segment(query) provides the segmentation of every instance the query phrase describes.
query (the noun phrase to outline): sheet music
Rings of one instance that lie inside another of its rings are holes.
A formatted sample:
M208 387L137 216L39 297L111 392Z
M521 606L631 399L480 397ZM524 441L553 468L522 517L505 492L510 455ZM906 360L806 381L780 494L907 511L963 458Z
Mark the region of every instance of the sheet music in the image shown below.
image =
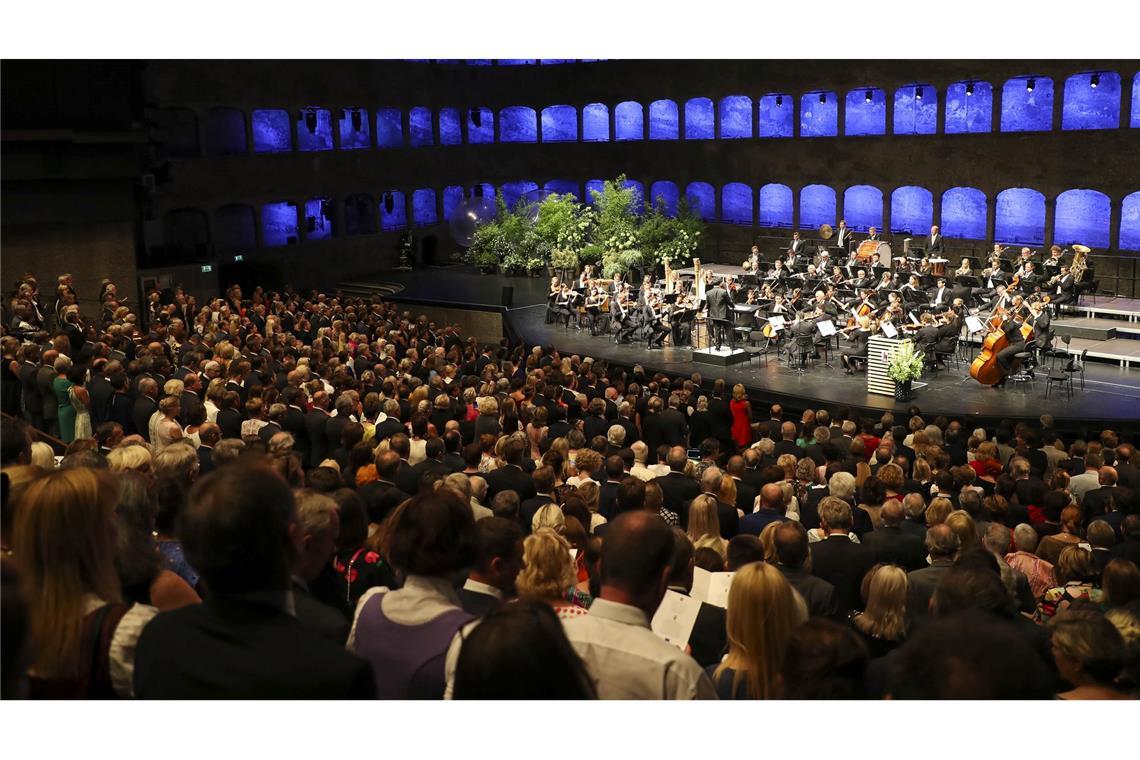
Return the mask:
M785 318L781 315L775 315L770 317L769 318L769 323L772 325L774 329L779 330L785 328Z
M829 319L817 323L817 327L820 333L824 337L830 337L838 332L833 322Z
M710 573L708 595L705 600L708 604L727 609L728 597L734 573L730 572L719 572L717 573Z
M686 596L675 591L668 590L657 609L651 622L651 630L665 641L683 651L687 646L702 602L690 596Z
M892 323L883 321L881 324L881 327L884 334L889 338L896 338L898 335L898 331Z
M982 331L984 327L983 323L975 316L971 315L966 317L965 321L970 334L976 333Z

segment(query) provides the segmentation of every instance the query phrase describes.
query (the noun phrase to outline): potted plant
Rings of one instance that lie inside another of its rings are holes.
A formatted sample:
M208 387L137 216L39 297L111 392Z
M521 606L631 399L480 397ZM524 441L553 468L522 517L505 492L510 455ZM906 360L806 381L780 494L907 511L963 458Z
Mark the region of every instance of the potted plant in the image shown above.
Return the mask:
M920 377L923 369L924 359L922 354L915 351L914 343L908 340L899 344L893 352L887 367L887 374L895 383L895 401L908 401L912 396L912 381Z

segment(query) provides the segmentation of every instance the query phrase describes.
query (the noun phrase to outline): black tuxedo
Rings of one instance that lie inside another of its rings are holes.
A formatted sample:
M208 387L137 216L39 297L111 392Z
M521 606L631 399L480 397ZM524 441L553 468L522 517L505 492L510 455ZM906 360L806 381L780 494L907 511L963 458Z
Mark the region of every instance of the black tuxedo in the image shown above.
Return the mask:
M860 539L870 555L871 564L881 563L897 565L908 571L919 569L925 566L925 551L923 545L923 539L899 527L888 527L884 526L866 533Z
M444 478L451 472L441 460L426 459L405 469L407 474L402 478L398 478L397 485L403 490L410 494L414 494L419 491L419 487L425 475L430 475L438 479Z
M292 435L294 439L294 450L300 455L303 466L310 466L311 448L306 422L305 412L297 406L287 405L284 417L281 422L282 429Z
M404 424L396 417L389 416L383 421L379 423L375 426L374 440L377 444L382 441L398 433L407 432Z
M125 435L135 434L133 412L133 404L129 396L124 393L114 393L109 401L106 421L116 422L121 425Z
M307 468L317 467L326 458L331 450L328 445L325 435L327 422L330 418L328 412L320 408L314 408L306 413L304 419L305 428L309 446L308 460L305 464Z
M847 536L839 535L833 535L811 546L812 574L834 585L837 614L843 615L852 610L861 608L860 588L863 577L872 564L865 546L851 542Z
M701 488L697 481L681 473L672 471L664 476L655 478L653 482L661 487L663 494L663 505L667 509L679 515L682 527L687 527L687 507L689 502L701 493Z
M374 698L375 686L370 664L311 630L283 610L267 604L218 598L159 614L142 631L135 654L134 691L140 699L325 699Z
M242 413L235 409L228 408L224 409L220 409L216 417L216 423L219 427L221 432L222 438L241 438L241 427L243 420Z
M300 580L293 578L293 596L295 616L302 625L327 640L337 645L343 645L347 640L350 629L350 622L341 611L318 600Z
M114 390L109 380L101 374L93 374L87 385L90 401L90 412L92 428L94 429L109 419L110 405Z
M665 408L658 412L643 417L642 424L645 441L651 452L656 452L657 447L663 444L671 446L686 446L688 437L684 415L678 410L670 408Z
M733 300L730 293L719 284L710 289L705 293L710 327L716 331L713 341L718 347L726 342L732 343Z
M928 236L925 240L925 249L927 254L944 254L944 249L943 236L940 234Z
M775 443L773 451L775 458L785 454L791 454L795 456L797 461L806 456L804 449L800 447L793 441L781 439Z
M258 436L264 443L268 444L273 435L282 431L281 425L275 422L268 422L258 430Z
M338 415L329 417L325 424L325 440L326 450L330 457L332 452L341 447L341 439L343 430L351 421L348 415Z
M507 464L489 473L485 476L488 488L486 498L488 504L498 492L508 490L514 490L521 500L528 499L537 495L534 479L517 465Z

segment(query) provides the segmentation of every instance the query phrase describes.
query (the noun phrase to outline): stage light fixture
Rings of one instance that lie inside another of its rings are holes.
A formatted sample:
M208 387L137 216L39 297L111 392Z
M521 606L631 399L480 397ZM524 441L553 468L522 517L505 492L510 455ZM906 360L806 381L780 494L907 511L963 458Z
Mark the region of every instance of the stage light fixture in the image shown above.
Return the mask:
M1100 78L1098 73L1094 73L1090 79L1090 84L1092 88L1096 88L1099 84Z
M392 192L387 192L384 196L384 204L385 212L389 214L393 213L394 207L394 198Z
M968 82L966 88L966 95L971 97L974 93L974 82Z
M923 99L923 87L919 86L915 88L915 97L918 101Z
M1027 81L1027 87L1026 85L1027 92L1033 92L1035 88L1035 79L1030 77Z
M775 103L777 107L782 107L782 103L783 101L782 96L777 95L779 96L776 97Z
M361 131L362 125L362 115L360 109L351 109L350 116L352 129L355 133Z
M303 117L306 127L311 135L317 131L317 112L313 109L306 109L303 113Z
M822 104L826 103L826 93L820 93L819 100L820 103Z
M872 90L868 89L865 93L865 102L872 102L873 94Z

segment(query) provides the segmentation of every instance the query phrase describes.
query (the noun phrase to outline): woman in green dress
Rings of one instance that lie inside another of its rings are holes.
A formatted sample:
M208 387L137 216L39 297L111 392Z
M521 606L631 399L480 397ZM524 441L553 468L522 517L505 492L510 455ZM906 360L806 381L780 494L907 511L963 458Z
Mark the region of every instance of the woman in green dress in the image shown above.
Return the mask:
M72 366L71 359L62 355L55 360L54 367L57 375L51 384L58 403L58 422L62 441L69 444L75 440L75 430L76 410L72 404L70 390L73 384L66 376Z

